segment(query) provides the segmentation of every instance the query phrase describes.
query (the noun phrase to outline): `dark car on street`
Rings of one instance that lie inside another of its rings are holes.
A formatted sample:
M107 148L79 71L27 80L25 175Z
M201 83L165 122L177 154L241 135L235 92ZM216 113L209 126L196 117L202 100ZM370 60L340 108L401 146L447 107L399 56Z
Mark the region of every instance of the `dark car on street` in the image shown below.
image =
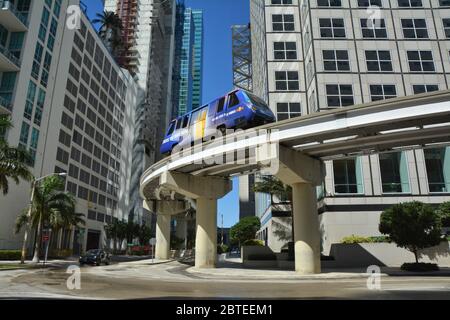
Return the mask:
M87 251L84 255L80 256L79 262L81 266L82 265L86 264L99 266L102 264L109 265L111 260L111 257L109 253L104 250L100 249L92 249Z

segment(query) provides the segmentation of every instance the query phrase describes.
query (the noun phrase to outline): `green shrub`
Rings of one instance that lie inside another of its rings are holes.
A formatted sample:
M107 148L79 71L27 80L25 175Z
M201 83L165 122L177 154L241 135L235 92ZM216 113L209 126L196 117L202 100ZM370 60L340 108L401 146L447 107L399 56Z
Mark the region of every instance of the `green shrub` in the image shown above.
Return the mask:
M370 237L368 238L372 241L369 242L378 243L390 243L391 241L389 237L385 236L372 236L374 237Z
M217 254L221 254L229 252L229 247L226 245L218 245L217 248Z
M370 243L374 242L371 238L353 235L345 237L341 240L341 243L346 244L351 244L366 243Z
M254 239L250 239L252 240L248 240L243 243L244 246L265 246L263 241L262 240Z
M7 261L20 260L21 258L21 251L19 250L1 250L0 253L0 260Z
M402 270L407 271L420 271L418 272L427 271L439 271L439 268L437 264L429 263L404 263L401 267Z

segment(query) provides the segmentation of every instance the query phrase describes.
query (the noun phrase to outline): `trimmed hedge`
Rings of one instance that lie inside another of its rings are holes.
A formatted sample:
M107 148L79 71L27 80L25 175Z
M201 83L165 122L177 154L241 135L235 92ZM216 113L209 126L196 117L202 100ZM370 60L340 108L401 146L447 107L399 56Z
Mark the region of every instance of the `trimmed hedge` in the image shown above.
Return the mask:
M243 243L244 246L265 246L263 241L261 240L255 239L251 239L253 240L248 240Z
M7 261L21 260L21 251L19 250L0 250L0 260Z
M370 243L386 243L390 242L390 241L389 237L384 236L364 237L355 235L351 235L351 236L344 237L341 241L341 243L346 244Z
M439 268L437 264L429 263L404 263L401 267L402 270L407 271L417 271L421 272L426 271L439 271Z

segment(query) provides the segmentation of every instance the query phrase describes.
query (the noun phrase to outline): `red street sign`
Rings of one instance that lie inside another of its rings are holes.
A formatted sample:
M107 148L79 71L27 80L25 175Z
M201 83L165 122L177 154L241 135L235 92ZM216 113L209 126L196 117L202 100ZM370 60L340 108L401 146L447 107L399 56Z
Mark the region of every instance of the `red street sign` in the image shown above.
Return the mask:
M48 235L44 235L43 237L43 241L48 241L49 240L49 236Z

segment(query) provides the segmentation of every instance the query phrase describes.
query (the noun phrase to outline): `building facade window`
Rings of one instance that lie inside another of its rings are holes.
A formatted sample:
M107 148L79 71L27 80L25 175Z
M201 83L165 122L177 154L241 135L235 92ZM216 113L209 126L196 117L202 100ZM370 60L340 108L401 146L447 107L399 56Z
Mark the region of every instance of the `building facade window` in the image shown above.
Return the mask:
M384 19L378 19L375 21L370 20L366 19L360 19L360 22L362 34L363 38L387 38L387 33L385 21Z
M443 23L443 24L445 35L446 38L450 38L450 18L444 18L446 19L442 19Z
M271 4L276 5L290 5L292 4L292 0L272 0L271 3Z
M323 38L345 38L346 36L345 29L344 20L340 18L320 18L319 20L320 36Z
M394 98L398 95L396 93L396 89L395 85L387 85L383 84L381 85L370 85L370 89L371 99L373 101L383 100L387 99Z
M349 61L348 52L347 50L323 50L322 53L323 54L324 68L325 71L349 71L350 69L350 65Z
M450 192L450 148L448 147L446 148L428 149L424 149L425 160L428 179L429 191L432 192Z
M377 6L381 8L382 6L382 1L380 0L358 0L358 7L362 7Z
M398 0L398 6L401 7L422 7L422 0Z
M280 121L284 120L301 116L301 107L300 103L296 102L291 102L287 103L277 103L277 117L278 121Z
M342 0L317 0L317 3L318 7L340 7L342 6L341 1Z
M327 84L326 87L327 103L328 107L333 108L342 107L347 106L354 105L354 102L352 85L348 84Z
M297 71L276 71L275 74L275 78L276 90L279 91L295 91L299 90L299 76Z
M419 94L428 92L437 91L439 90L439 86L438 85L434 85L422 84L420 85L413 85L413 93L415 94Z
M435 68L433 60L432 52L430 51L407 51L408 62L410 71L413 72L431 72L435 71Z
M410 188L408 170L408 164L405 152L394 152L392 153L384 153L379 155L380 171L382 183L382 189L383 193L410 193Z
M427 39L429 37L426 23L425 19L401 19L402 28L403 32L404 38Z
M21 143L26 146L28 144L28 140L30 128L30 126L28 123L24 122L22 124L20 136L20 143Z
M393 71L391 58L390 53L388 50L366 50L365 53L367 68L368 71L375 72L386 72Z
M274 42L274 58L277 60L296 60L297 58L297 49L296 42Z
M361 194L364 192L362 171L361 164L361 160L359 157L352 159L333 160L334 180L334 186L336 194Z
M277 32L290 31L295 31L295 24L294 15L288 14L274 14L276 15L272 15L273 31Z

